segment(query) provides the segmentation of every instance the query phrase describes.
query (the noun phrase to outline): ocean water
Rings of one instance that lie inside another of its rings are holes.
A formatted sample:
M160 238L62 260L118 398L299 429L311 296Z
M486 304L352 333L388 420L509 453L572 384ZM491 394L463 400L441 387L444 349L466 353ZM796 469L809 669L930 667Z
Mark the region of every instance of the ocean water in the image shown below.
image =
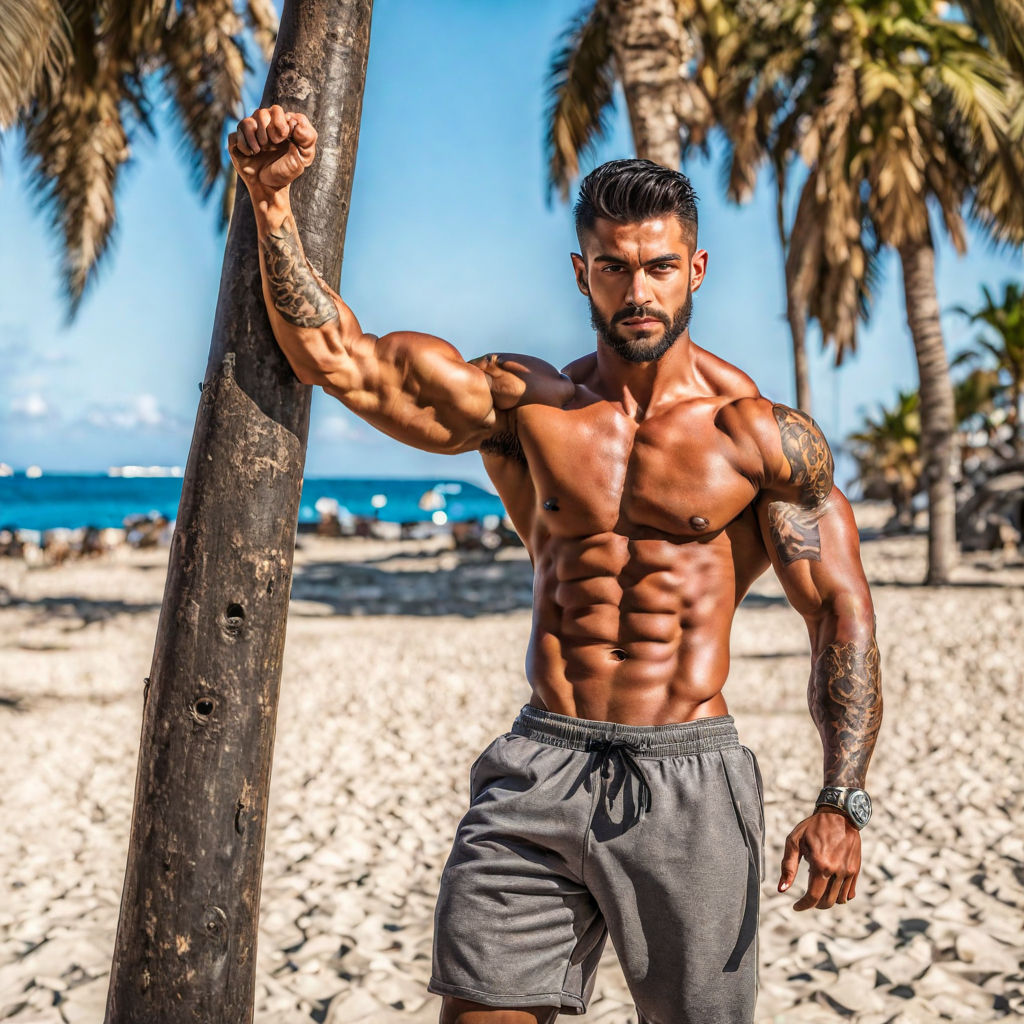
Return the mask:
M156 512L170 519L175 519L183 481L172 477L138 478L109 477L105 475L46 474L35 479L20 474L0 478L0 529L7 527L38 530L60 527L120 527L126 516ZM332 479L308 478L304 481L299 522L318 522L317 503L332 500L353 516L373 516L375 496L383 495L387 502L379 509L379 519L396 522L427 521L440 510L450 522L492 515L504 515L500 499L470 482L437 478L398 478Z

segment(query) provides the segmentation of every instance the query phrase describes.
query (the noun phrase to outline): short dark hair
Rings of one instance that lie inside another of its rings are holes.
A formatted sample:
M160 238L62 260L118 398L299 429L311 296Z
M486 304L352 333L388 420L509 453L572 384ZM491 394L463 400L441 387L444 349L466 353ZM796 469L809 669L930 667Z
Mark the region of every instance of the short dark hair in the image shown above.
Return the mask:
M669 214L675 215L687 231L687 240L695 244L698 223L697 196L689 179L679 172L645 159L622 159L606 162L593 170L582 180L574 210L576 232L582 243L582 233L592 229L597 217L624 223L632 223Z

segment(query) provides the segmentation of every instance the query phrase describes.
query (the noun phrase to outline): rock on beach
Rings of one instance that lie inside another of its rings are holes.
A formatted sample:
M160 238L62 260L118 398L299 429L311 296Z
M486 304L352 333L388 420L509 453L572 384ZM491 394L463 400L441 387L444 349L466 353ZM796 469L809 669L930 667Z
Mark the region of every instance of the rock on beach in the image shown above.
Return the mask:
M793 913L807 869L789 894L775 892L785 834L810 810L820 782L821 746L806 708L807 632L771 574L761 579L736 615L727 697L743 741L756 751L766 784L767 870L761 896L759 1024L920 1024L1014 1020L1024 1015L1024 566L971 555L948 588L923 589L924 538L869 538L862 552L873 590L883 662L885 719L869 778L876 814L863 835L864 865L855 900L832 911ZM445 549L446 538L406 541L304 537L297 558L271 792L258 959L256 1018L258 1024L435 1022L440 1000L426 992L438 879L467 796L469 765L493 736L505 730L528 695L522 668L530 624L531 567L522 550L464 554ZM145 676L150 664L167 554L159 549L36 568L1 560L0 784L5 827L0 832L0 1020L28 1024L88 1024L102 1019L129 829ZM605 1024L635 1024L635 1011L609 946L587 1018ZM861 527L878 527L884 511L858 505Z

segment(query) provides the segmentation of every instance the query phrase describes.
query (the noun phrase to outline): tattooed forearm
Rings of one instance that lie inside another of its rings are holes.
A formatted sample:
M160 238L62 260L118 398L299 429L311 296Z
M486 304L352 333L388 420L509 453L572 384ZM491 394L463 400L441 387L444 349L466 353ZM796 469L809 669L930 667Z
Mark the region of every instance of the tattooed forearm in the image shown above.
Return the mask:
M301 251L297 236L287 223L278 229L265 235L261 240L269 290L274 306L285 320L299 327L318 327L329 321L339 318L337 308L318 275L308 265Z
M808 694L810 710L824 745L824 781L826 785L864 787L867 770L882 719L879 653L873 636L867 644L855 642L833 642L819 655L812 670Z

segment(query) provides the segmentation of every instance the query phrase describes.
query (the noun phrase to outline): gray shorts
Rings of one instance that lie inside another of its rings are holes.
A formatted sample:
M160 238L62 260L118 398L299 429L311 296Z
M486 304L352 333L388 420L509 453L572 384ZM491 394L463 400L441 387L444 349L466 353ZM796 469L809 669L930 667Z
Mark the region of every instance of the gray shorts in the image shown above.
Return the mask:
M609 932L643 1024L749 1024L753 1019L757 982L757 915L764 860L763 795L755 754L740 744L731 715L685 723L638 727L570 718L526 706L508 733L491 742L470 772L470 808L462 820L442 876L436 912L431 991L498 1007L557 1006L565 1013L584 1013L593 988L596 968Z

